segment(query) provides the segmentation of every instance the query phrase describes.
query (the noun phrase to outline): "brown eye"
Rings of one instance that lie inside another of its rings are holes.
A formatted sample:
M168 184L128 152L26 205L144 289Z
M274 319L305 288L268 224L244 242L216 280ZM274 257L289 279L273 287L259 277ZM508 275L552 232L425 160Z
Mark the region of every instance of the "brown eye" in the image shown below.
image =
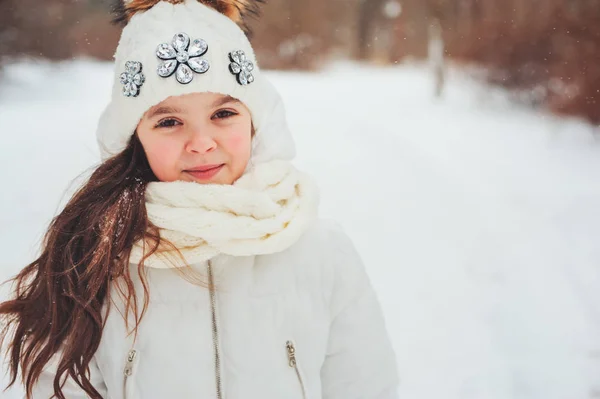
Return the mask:
M156 126L158 128L167 128L177 126L175 125L180 124L177 120L173 119L163 119L165 120L161 120Z
M221 110L219 111L218 111L214 114L212 119L225 119L236 115L238 114L234 112L229 110Z

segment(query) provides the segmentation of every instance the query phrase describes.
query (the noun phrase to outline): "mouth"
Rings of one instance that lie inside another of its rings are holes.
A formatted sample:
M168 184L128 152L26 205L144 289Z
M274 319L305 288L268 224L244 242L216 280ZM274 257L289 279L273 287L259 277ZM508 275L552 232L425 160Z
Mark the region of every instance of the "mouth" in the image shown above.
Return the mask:
M225 164L219 164L217 165L205 165L184 171L192 176L198 180L205 180L203 181L209 180L213 177L223 168Z

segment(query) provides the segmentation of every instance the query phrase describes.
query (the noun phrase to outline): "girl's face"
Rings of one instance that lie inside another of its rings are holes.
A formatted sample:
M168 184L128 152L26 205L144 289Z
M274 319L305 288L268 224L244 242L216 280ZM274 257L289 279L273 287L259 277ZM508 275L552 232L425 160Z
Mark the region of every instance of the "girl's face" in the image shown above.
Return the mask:
M251 155L252 124L250 112L242 102L226 95L211 93L194 93L169 98L151 108L145 113L137 127L137 134L142 144L152 170L160 181L169 182L178 180L218 184L232 184L243 174Z

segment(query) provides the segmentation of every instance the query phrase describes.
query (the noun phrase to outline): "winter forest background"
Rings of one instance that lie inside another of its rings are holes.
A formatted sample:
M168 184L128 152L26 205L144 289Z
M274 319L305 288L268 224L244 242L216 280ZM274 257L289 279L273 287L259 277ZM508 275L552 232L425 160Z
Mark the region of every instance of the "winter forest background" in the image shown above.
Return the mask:
M600 0L267 0L260 19L251 23L259 63L282 93L298 148L298 166L316 176L322 191L321 215L338 220L353 238L379 294L397 355L401 374L400 398L426 399L600 399L600 98ZM94 134L96 121L109 99L113 68L111 61L121 28L110 24L110 0L0 0L0 179L4 183L0 200L0 280L6 280L34 258L45 227L73 190L81 174L98 164ZM0 393L2 398L19 398L19 388Z
M413 59L423 59L438 51L452 61L481 65L487 68L486 78L492 82L512 89L531 90L526 100L536 105L543 103L556 112L585 117L595 123L600 123L600 108L597 103L600 85L600 0L300 0L269 0L260 19L251 24L255 33L253 41L263 68L272 69L303 69L316 70L334 60L351 59L386 65ZM110 10L115 0L44 0L42 7L39 0L0 0L0 57L26 55L61 60L84 56L110 61L119 37L120 27L110 25ZM439 39L439 51L430 45Z

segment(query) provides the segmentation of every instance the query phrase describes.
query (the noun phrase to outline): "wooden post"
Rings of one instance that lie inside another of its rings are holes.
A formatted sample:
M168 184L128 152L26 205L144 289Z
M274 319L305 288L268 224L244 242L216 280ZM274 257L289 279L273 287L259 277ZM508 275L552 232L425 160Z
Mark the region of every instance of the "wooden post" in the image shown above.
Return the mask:
M434 90L435 97L441 97L443 93L445 83L444 64L444 43L441 24L438 18L432 18L429 26L428 41L428 59L433 72L435 89Z

